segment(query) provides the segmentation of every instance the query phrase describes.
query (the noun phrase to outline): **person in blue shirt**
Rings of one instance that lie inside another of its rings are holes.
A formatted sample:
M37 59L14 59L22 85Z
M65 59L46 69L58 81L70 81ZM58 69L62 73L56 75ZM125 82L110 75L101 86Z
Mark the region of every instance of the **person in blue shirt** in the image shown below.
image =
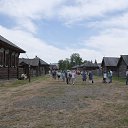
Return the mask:
M94 83L93 79L93 75L92 71L89 71L89 75L88 73L89 77L89 81L91 81L91 83Z
M84 69L81 74L82 76L82 81L85 81L86 82L87 77L87 73Z

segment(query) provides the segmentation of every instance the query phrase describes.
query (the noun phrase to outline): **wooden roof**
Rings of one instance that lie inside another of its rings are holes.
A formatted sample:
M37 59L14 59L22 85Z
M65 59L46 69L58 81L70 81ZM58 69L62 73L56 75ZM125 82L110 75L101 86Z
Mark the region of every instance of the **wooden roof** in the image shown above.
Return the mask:
M120 60L119 58L118 66L120 62L122 59L123 59L126 65L128 66L128 55L121 55Z
M85 63L79 66L82 67L87 67L98 68L99 66L95 63L93 63L89 61Z
M80 65L75 65L77 66L73 66L72 69L76 69L80 67Z
M22 58L19 59L19 64L24 63L28 65L34 66L38 66L39 64L42 65L49 65L49 64L37 57L36 57L32 59Z
M93 63L89 61L87 61L87 62L79 66L79 68L87 68L94 69L98 69L99 67L97 63Z
M104 65L108 67L108 66L112 66L116 67L118 63L119 59L120 58L112 57L103 57L103 59L101 65L102 67Z
M25 53L25 51L16 45L11 42L0 35L0 44L3 44L1 45L11 48L9 49L13 49L21 53Z

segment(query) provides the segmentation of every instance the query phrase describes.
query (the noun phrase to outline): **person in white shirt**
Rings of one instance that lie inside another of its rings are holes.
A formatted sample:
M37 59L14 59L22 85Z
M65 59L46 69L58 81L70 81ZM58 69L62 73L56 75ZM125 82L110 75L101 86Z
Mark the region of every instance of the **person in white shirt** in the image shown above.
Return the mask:
M106 71L104 71L103 76L103 83L107 83L107 80L106 82L107 78L107 74Z
M73 70L71 73L71 77L72 83L74 86L76 76L76 72Z
M109 68L108 75L109 83L112 83L112 77L113 73Z

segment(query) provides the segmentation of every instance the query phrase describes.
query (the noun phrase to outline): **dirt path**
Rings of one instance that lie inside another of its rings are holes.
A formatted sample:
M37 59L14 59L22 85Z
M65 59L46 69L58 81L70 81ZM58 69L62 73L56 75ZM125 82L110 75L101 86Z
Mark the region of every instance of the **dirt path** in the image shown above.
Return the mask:
M75 85L67 84L61 81L55 80L48 78L47 80L39 81L13 88L1 87L0 90L0 128L116 128L128 128L128 86L126 86L121 83L115 81L111 84L103 84L100 78L95 79L94 85L87 82L86 85L82 83L81 79L78 78Z

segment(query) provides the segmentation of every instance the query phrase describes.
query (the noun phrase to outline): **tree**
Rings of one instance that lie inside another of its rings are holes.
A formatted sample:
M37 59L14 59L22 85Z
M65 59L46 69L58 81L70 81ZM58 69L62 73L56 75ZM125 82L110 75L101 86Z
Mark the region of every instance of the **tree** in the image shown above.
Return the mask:
M71 67L82 64L82 59L78 53L73 53L70 57L70 65Z
M97 60L95 58L95 64L97 64Z
M59 59L58 64L60 70L64 70L65 66L64 68L64 60L60 60Z
M60 70L64 70L71 69L71 67L78 65L81 65L82 63L82 59L78 53L73 53L70 57L70 59L66 58L65 60L59 60L58 62L59 68Z
M71 68L70 64L70 60L67 58L64 60L60 60L58 61L59 69L62 70L66 70Z
M70 61L67 57L64 61L65 70L70 69L71 65L70 67Z

